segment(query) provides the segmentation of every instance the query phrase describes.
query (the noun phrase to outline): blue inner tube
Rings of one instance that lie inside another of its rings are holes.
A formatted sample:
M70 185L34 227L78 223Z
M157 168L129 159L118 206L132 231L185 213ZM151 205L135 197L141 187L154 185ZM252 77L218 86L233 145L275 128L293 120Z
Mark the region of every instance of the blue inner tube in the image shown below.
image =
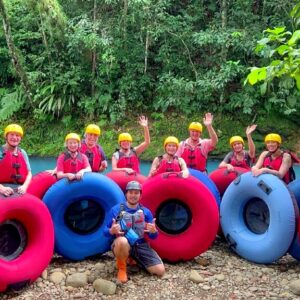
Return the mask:
M212 193L215 199L218 206L218 208L220 208L221 198L219 191L217 187L213 181L205 174L198 170L189 168L189 171L191 175L199 180L207 186L208 188Z
M295 218L296 215L293 196L289 191L284 182L274 175L266 174L255 177L250 172L242 175L230 184L223 196L220 209L221 223L224 235L232 249L243 258L258 263L271 263L278 259L286 253L290 246L294 236L296 223Z
M43 199L49 210L52 216L55 230L55 248L56 252L67 258L74 260L81 260L90 256L103 253L110 250L111 239L104 235L104 228L107 221L108 213L113 206L126 200L122 191L114 181L103 175L96 173L88 173L79 181L70 182L66 179L62 179L56 183L48 190Z
M299 212L297 216L298 223L298 227L297 229L292 243L291 246L288 251L294 258L300 261L300 242L299 233L300 235L299 228L300 230L299 223ZM293 194L294 194L298 207L300 207L300 179L298 179L288 184L288 187Z

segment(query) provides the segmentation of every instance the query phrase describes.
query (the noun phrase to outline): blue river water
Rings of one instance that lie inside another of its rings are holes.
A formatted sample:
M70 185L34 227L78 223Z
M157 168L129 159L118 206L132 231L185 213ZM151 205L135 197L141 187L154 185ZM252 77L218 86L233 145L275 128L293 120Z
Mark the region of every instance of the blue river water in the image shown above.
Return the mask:
M54 169L56 164L56 158L52 158L30 157L30 162L33 174L40 172L45 170ZM141 173L146 176L148 175L151 166L151 162L143 161L141 163L140 169L141 167ZM218 160L209 160L207 165L208 173L210 173L214 170L217 169L218 165L221 162ZM294 169L296 174L296 179L300 178L300 165L294 165ZM111 165L109 161L109 165L108 168L104 173L104 174L110 171L111 171Z
M50 157L51 158L47 158L35 157L33 156L29 158L33 174L36 174L42 171L47 170L54 169L56 164L56 158ZM143 161L142 161L140 166L141 170L141 173L146 176L148 175L151 166L151 162ZM217 168L219 161L215 160L212 160L208 162L208 171L209 173ZM111 164L109 161L109 165L108 168L104 173L104 174L111 171Z

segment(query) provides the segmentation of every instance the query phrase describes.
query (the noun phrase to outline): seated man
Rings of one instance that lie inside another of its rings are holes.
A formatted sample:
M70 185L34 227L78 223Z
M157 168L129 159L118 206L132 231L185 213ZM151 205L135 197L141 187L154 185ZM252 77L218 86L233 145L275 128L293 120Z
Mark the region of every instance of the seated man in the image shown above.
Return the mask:
M111 209L108 223L105 229L105 235L115 238L112 245L112 250L116 258L118 271L117 278L122 284L128 281L127 272L127 260L129 256L150 273L159 276L163 276L165 272L165 269L162 261L158 255L145 240L144 237L145 233L152 239L157 238L158 232L153 217L149 209L139 204L139 201L141 197L142 188L139 182L135 181L130 181L126 187L126 202L122 204L118 204Z

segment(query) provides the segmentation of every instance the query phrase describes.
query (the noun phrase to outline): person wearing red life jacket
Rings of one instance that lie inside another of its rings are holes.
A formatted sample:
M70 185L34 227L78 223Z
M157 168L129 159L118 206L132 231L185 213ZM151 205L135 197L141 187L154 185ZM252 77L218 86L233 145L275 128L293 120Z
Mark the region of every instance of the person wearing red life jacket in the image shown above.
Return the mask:
M188 177L189 173L189 171L184 160L176 155L177 149L178 151L179 142L177 138L173 136L170 136L165 139L164 144L165 153L162 155L155 158L152 163L148 177L167 172L182 172L182 174L184 178Z
M28 156L25 150L18 147L24 135L23 129L20 125L16 124L10 124L5 128L4 132L4 136L6 143L1 147L0 152L0 194L7 196L14 194L14 189L8 185L13 184L18 185L17 190L18 194L22 194L26 193L28 187L32 177L31 169L29 161Z
M206 173L206 166L208 154L210 152L214 149L218 141L217 135L212 125L213 119L213 115L210 113L206 113L204 119L203 117L203 122L207 129L209 134L210 139L201 139L203 129L202 124L198 122L194 122L190 123L189 127L189 131L190 137L184 141L181 141L176 155L184 159L186 163L188 168L196 169L202 172Z
M86 127L85 132L85 139L83 139L79 151L87 156L92 170L92 172L103 172L107 167L107 162L105 154L103 148L98 144L98 140L100 136L101 132L101 131L98 125L94 124L90 124Z
M228 171L234 171L234 167L239 167L244 168L251 171L251 165L255 158L255 146L252 137L252 132L256 129L257 125L252 125L247 127L246 132L248 143L249 150L247 152L244 148L244 139L240 136L231 136L229 143L232 149L232 151L227 154L224 159L219 165L219 168L227 168Z
M148 125L148 119L144 116L139 117L139 124L143 127L144 131L144 141L136 147L132 147L132 141L133 141L132 137L129 133L125 132L121 133L118 138L118 142L120 147L121 148L116 150L113 154L112 159L112 169L113 171L117 170L121 170L126 171L129 175L135 172L140 173L139 162L139 157L145 149L149 146L150 142L150 135Z
M286 152L281 149L282 140L280 135L275 133L271 133L265 136L265 142L267 150L261 153L256 163L252 168L252 172L254 176L258 176L264 173L267 173L275 175L282 179L287 185L291 180L289 171L292 166L292 159L290 154Z
M87 156L79 151L80 145L80 138L78 134L74 133L69 133L65 138L66 151L60 154L57 160L57 164L56 168L57 172L57 179L66 178L71 181L74 180L80 180L85 172L91 172L91 168Z

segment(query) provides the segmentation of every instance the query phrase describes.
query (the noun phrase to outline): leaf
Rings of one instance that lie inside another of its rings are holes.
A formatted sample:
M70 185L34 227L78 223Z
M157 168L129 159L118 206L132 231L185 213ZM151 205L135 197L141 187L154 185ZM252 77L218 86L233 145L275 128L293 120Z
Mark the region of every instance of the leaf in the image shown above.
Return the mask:
M290 47L286 45L282 45L277 48L276 49L279 54L282 55L286 53L287 53L290 48Z
M300 90L300 72L296 72L298 73L293 74L294 79L295 78L297 89Z
M264 82L264 83L260 85L260 91L261 95L265 95L267 90L267 82Z
M295 45L300 38L300 30L296 30L293 34L289 41L287 43L289 46L294 45Z
M262 81L266 79L267 73L266 68L264 67L260 69L258 73L258 81Z
M258 79L258 75L259 69L257 68L253 69L252 69L250 73L251 74L248 74L247 78L250 84L253 85L257 83Z
M273 29L271 29L269 28L264 31L265 32L271 33L277 35L285 31L286 27L285 26L283 27L276 27Z

